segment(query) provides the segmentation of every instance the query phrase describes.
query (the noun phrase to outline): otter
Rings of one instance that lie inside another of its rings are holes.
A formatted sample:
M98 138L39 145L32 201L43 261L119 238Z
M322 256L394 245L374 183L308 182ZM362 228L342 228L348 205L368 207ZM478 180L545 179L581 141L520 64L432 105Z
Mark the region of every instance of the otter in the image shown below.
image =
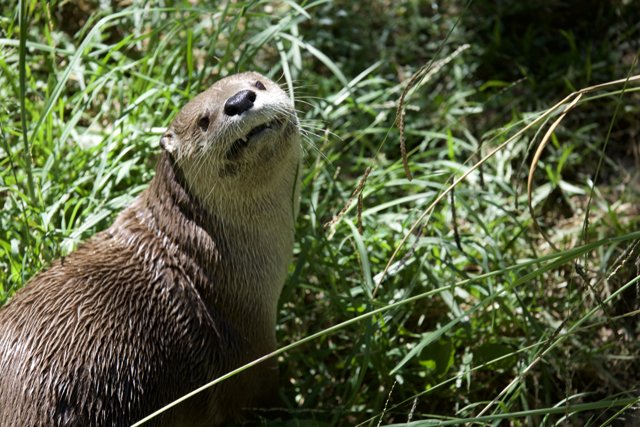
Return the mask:
M215 378L274 350L277 305L292 253L295 220L298 210L300 153L299 126L292 101L276 83L257 73L248 72L221 79L182 108L160 139L161 151L151 184L116 219L113 224L31 279L0 312L0 426L127 426ZM213 387L156 418L149 425L174 426L209 426L242 420L246 408L268 407L278 400L276 360L264 362Z

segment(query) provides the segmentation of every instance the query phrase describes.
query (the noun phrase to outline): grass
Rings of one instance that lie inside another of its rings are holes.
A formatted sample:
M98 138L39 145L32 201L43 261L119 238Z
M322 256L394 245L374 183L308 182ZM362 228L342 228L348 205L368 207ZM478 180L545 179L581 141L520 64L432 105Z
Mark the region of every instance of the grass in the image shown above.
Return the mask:
M0 6L0 201L0 304L42 268L102 228L143 189L151 177L160 134L183 103L221 76L252 68L278 80L295 95L305 134L302 202L294 258L282 297L278 327L281 392L293 425L609 425L629 424L640 401L638 254L639 250L638 83L635 79L586 91L548 137L544 136L564 110L555 103L580 89L637 75L640 10L634 3L566 9L565 2L547 2L544 7L505 1L492 11L482 2L337 2L227 2L215 7L186 4L102 9L32 1ZM399 139L405 138L410 181L404 169ZM402 97L403 126L398 126L398 103ZM412 75L422 69L422 76L409 84Z

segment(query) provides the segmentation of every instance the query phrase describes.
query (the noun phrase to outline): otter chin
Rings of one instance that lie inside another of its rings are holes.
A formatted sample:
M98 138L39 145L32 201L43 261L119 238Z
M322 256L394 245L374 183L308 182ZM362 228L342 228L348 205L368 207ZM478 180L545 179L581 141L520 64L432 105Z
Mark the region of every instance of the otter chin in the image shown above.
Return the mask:
M95 235L63 259L58 260L28 282L0 312L0 426L80 426L129 425L221 375L276 349L275 328L278 301L292 253L299 194L300 142L299 127L292 101L276 83L251 71L221 79L182 108L159 141L162 148L153 180L109 228ZM174 426L208 426L243 420L250 409L274 407L278 401L276 360L269 360L228 379L155 418L149 425Z

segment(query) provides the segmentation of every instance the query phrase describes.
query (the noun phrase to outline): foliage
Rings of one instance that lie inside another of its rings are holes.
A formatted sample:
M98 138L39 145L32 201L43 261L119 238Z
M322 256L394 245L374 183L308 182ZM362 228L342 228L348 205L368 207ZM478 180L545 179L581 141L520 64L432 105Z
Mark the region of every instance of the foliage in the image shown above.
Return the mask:
M114 2L26 2L22 38L19 7L3 3L0 29L0 304L43 267L107 224L151 179L159 134L185 101L220 77L252 68L278 80L295 95L305 135L303 195L294 259L281 301L278 335L282 346L318 334L280 355L282 395L293 425L378 425L410 422L414 425L497 424L505 418L512 425L607 425L632 418L640 381L638 304L639 102L637 81L608 86L585 94L556 129L536 166L531 197L535 218L553 246L537 231L528 208L527 181L529 166L546 130L563 112L553 104L579 88L637 75L640 6L635 2L521 1L310 1L238 1L209 4L133 2L125 8ZM411 182L403 172L396 112L405 89L404 118ZM469 175L431 209L430 205L467 171ZM412 88L406 83L424 64L430 67ZM370 166L360 199L351 197ZM480 165L479 160L501 145L505 145Z

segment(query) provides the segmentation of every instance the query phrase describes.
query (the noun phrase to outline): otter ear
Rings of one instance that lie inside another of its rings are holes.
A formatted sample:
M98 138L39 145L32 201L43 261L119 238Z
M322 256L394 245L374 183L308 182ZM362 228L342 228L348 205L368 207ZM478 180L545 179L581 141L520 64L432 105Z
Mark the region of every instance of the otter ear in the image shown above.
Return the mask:
M166 151L171 154L175 152L177 145L177 138L172 130L167 130L163 135L160 140L160 146Z

